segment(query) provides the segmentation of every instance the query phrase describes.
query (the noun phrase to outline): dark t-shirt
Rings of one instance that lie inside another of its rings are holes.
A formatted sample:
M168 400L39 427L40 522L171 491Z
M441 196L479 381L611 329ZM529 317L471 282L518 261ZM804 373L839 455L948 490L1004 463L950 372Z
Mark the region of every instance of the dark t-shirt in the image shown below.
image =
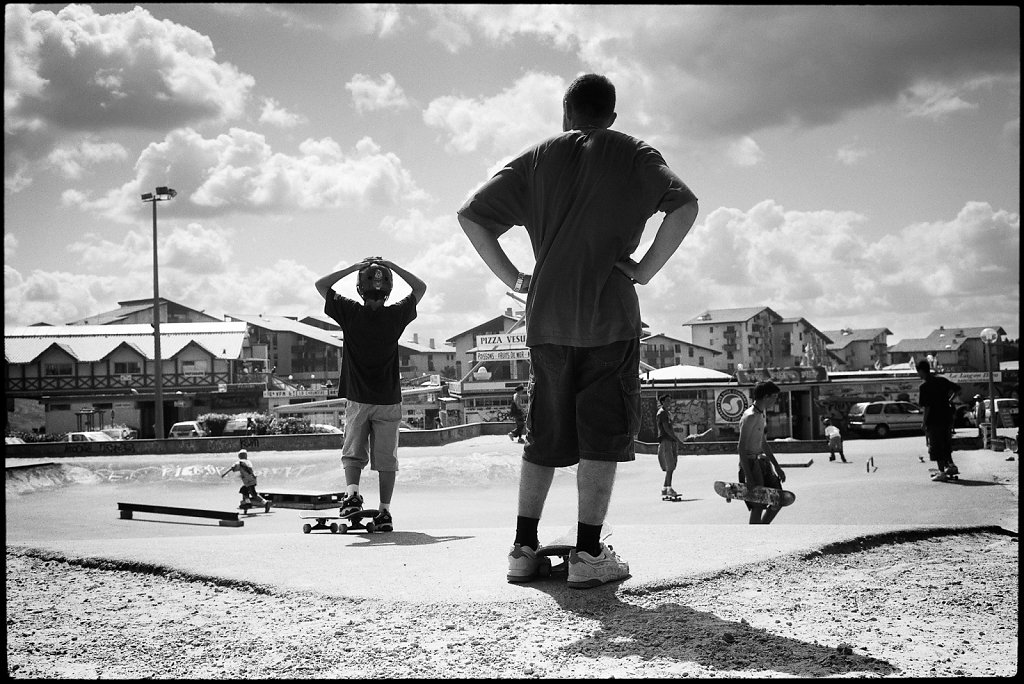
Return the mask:
M920 385L919 405L926 410L925 424L929 427L942 428L949 428L953 427L954 411L951 402L951 396L960 391L960 386L944 377L936 375L931 375Z
M642 336L638 298L632 281L614 266L616 262L628 257L637 249L647 220L658 211L669 213L696 198L687 186L670 170L659 151L637 139L609 128L566 131L526 150L485 183L460 209L458 213L499 235L514 225L526 226L536 261L527 302L527 345L552 344L590 348Z
M386 405L401 403L398 342L407 325L417 317L415 296L411 294L398 302L375 311L357 302L333 292L333 297L325 299L324 312L341 326L343 333L343 353L338 396L365 404Z

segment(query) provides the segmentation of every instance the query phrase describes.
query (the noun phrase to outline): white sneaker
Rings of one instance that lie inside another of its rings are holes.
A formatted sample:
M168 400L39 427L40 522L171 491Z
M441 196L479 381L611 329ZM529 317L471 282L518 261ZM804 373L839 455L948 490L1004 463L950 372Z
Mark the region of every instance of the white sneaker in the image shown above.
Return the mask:
M595 587L605 583L628 578L630 576L628 563L620 559L610 546L606 546L602 542L600 554L595 557L586 552L580 552L573 550L570 554L568 562L568 578L567 583L569 587L583 589Z
M542 556L538 558L534 549L518 544L514 544L508 556L509 568L507 575L507 582L516 583L528 582L536 578L546 570L550 570L550 558Z

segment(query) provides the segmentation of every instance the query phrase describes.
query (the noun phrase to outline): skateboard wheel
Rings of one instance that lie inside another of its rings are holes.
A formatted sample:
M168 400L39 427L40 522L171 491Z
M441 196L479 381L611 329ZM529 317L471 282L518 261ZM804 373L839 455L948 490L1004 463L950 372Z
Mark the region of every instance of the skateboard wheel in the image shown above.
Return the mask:
M375 531L376 527L374 523L370 522L365 525L367 533L372 533Z
M349 528L347 524L336 525L332 524L332 531L333 533L335 530L343 534L347 534Z
M308 524L303 524L302 528L303 534L307 534L311 533L312 527L307 523Z
M332 523L330 526L330 530L332 534L334 534L338 532L339 528L338 524Z

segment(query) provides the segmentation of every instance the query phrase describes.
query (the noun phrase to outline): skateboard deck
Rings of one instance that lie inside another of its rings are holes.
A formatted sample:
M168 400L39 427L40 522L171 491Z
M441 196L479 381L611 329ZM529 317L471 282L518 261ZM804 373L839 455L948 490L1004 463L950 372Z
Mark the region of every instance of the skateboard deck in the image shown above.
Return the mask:
M264 504L244 503L239 505L239 509L243 514L250 515L255 515L261 512L259 509L263 509L263 513L269 513L271 509L271 503L269 500L265 500Z
M939 481L944 481L959 480L959 469L953 469L951 470L947 470L946 473L947 477L943 480L936 480ZM938 468L929 468L930 477L934 480L940 472Z
M538 576L547 577L553 574L568 574L568 559L571 552L575 549L577 531L574 527L548 544L540 546L537 550L536 555L544 560L538 569ZM612 529L608 524L603 526L601 539L602 543L612 535ZM551 562L553 558L559 558L560 562L556 565L552 566Z
M775 507L782 507L790 505L795 502L796 498L795 494L786 490L755 486L749 487L741 483L729 483L715 480L714 487L715 493L726 499L726 503L736 499L752 503L757 503Z
M359 530L364 530L368 533L373 533L376 529L372 520L364 523L363 519L372 518L380 512L376 509L364 509L346 516L317 514L300 516L302 520L316 520L315 526L305 522L302 527L303 533L308 534L315 530L328 530L333 534L337 533L346 534L350 531ZM327 523L330 521L342 521Z
M670 501L677 502L682 501L682 496L678 493L674 495L667 495L663 494L661 498L664 501Z

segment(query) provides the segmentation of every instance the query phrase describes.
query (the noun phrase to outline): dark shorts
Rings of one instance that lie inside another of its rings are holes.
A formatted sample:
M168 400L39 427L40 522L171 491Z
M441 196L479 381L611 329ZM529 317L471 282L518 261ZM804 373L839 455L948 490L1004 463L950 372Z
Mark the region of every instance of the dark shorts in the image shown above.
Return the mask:
M572 347L557 345L539 345L531 348L530 408L527 420L528 434L524 460L543 466L560 467L575 465L581 460L622 462L635 460L634 439L640 428L639 339L634 339L597 347Z
M751 483L752 486L761 486L778 489L782 489L782 484L777 475L770 461L766 459L759 459L755 462L760 475L760 482ZM749 502L745 502L747 510L766 509L767 505ZM741 484L745 482L745 477L742 466L738 470L738 480Z
M926 428L926 434L928 445L928 449L930 460L940 462L950 462L952 459L952 439L951 428L947 426L937 427L930 426Z
M668 472L673 471L677 468L678 457L677 442L672 440L659 440L658 455L659 463L663 472Z

